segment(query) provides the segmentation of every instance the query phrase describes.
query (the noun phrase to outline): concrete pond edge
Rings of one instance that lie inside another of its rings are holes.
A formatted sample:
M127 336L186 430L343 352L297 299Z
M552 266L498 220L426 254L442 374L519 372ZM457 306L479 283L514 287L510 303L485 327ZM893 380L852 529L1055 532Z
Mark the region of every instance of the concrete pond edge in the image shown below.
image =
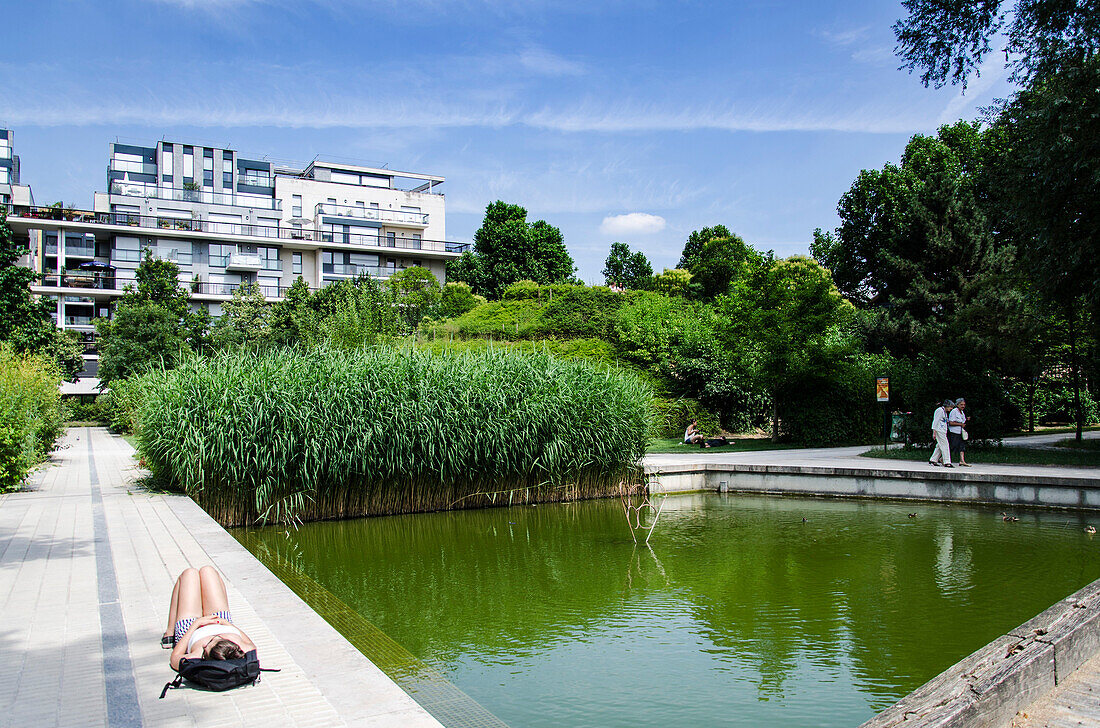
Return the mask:
M1035 617L969 655L864 724L859 728L890 728L903 725L907 728L970 728L1008 725L1016 714L1069 678L1075 670L1100 651L1100 579L1057 603Z

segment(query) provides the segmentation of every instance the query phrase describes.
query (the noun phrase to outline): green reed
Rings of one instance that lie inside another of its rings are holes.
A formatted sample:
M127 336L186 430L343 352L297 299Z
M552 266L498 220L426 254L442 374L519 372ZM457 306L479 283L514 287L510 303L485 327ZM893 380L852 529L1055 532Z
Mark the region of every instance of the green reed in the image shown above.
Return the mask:
M140 413L140 453L155 473L178 485L224 525L306 520L574 499L616 494L621 479L635 479L649 429L651 390L633 375L582 361L557 359L545 354L493 350L437 355L414 349L380 347L350 351L286 349L263 354L235 352L185 362L175 370L146 374Z

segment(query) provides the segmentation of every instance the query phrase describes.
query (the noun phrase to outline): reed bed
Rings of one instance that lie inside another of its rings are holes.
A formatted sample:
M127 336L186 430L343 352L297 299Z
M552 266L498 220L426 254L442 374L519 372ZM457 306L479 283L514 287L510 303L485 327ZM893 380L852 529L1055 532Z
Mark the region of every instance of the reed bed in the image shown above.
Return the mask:
M631 374L582 361L556 359L546 354L491 350L435 355L413 348L378 348L349 351L288 349L261 354L233 352L206 359L195 358L170 371L155 372L141 378L145 391L140 407L140 452L155 474L180 487L225 526L567 500L614 495L623 478L633 480L648 437L651 391Z

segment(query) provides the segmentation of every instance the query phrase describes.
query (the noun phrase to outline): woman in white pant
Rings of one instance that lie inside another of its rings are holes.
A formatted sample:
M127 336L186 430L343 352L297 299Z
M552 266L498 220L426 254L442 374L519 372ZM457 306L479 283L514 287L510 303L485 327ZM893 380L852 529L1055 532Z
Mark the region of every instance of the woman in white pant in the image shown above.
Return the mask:
M931 426L933 438L936 444L935 448L929 461L930 465L938 466L942 463L944 467L952 467L950 446L947 438L949 413L954 407L954 403L950 400L945 400L941 407L937 408L934 413Z

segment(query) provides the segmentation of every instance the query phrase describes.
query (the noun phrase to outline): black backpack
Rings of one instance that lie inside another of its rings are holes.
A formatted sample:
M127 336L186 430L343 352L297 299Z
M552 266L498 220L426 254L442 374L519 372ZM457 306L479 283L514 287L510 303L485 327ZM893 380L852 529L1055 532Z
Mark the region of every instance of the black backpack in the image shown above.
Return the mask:
M211 691L223 691L247 684L253 684L259 681L261 671L279 671L275 669L264 669L260 667L256 651L251 649L243 658L222 660L212 659L196 659L184 658L180 659L177 677L165 685L159 698L164 698L169 689L179 688L184 680Z

